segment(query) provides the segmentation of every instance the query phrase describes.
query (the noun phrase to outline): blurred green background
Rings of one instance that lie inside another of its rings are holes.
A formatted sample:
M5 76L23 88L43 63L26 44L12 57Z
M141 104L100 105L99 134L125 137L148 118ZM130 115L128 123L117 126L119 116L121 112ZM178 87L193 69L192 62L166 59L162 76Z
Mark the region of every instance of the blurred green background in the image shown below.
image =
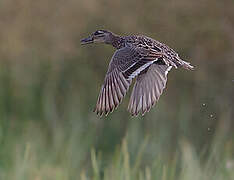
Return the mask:
M199 0L195 1L181 0L116 1L98 0L43 0L39 1L27 0L0 0L0 176L1 180L15 179L42 180L46 179L71 180L75 179L88 180L114 179L118 180L153 179L234 179L234 20L234 0ZM197 68L193 72L173 69L169 74L167 87L156 106L143 117L132 118L127 111L129 92L119 108L107 117L99 118L92 112L111 57L115 50L111 46L101 45L80 46L80 39L85 37L97 29L107 29L121 35L144 34L167 44L178 52L182 58L192 63Z

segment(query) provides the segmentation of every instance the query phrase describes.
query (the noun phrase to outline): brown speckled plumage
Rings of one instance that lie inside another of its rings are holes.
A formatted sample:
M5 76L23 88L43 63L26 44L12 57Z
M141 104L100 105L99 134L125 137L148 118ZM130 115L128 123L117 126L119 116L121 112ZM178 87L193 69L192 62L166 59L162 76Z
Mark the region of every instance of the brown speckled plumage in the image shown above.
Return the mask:
M134 117L140 113L143 115L150 110L153 105L157 102L164 89L166 86L167 74L173 66L176 68L181 67L188 70L192 70L193 66L189 63L182 60L176 52L168 46L153 39L142 35L123 36L119 36L107 30L98 30L90 35L89 37L82 40L82 44L86 44L90 43L99 42L110 44L117 49L110 62L108 70L98 98L96 106L94 111L99 115L107 114L115 109L121 102L129 88L130 84L135 77L136 81L131 96L128 107L128 110Z

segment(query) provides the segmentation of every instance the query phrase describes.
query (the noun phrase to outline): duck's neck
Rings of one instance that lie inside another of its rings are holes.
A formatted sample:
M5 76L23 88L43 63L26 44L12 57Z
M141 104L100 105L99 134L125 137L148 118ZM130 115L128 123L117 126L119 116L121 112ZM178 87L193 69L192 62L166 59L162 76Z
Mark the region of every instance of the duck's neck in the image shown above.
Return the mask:
M115 34L111 34L110 42L107 44L110 44L117 49L119 49L125 46L124 39L124 38L120 36Z

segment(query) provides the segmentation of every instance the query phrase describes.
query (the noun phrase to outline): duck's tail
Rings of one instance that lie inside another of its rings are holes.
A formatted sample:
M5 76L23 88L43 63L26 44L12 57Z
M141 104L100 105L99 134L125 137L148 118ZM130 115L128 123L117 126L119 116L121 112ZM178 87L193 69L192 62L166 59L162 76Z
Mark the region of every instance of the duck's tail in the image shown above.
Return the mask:
M190 70L194 70L194 66L193 66L188 62L181 60L180 63L181 63L180 66L185 69Z

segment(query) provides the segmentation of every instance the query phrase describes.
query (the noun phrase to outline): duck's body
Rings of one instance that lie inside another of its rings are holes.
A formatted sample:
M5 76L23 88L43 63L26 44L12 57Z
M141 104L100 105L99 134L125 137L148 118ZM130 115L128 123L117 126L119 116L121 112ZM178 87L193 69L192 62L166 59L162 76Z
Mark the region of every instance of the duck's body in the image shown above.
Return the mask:
M110 44L117 49L110 62L103 86L102 86L95 110L98 115L107 114L115 109L120 104L128 89L132 81L132 79L137 78L133 89L128 108L129 112L133 115L137 115L141 112L143 114L148 111L158 100L162 92L166 85L167 78L167 74L172 67L182 67L189 70L193 69L190 63L183 61L175 51L166 45L146 36L141 35L123 36L119 36L105 30L97 31L87 38L82 40L82 44L85 44L95 42L102 42L108 44Z

